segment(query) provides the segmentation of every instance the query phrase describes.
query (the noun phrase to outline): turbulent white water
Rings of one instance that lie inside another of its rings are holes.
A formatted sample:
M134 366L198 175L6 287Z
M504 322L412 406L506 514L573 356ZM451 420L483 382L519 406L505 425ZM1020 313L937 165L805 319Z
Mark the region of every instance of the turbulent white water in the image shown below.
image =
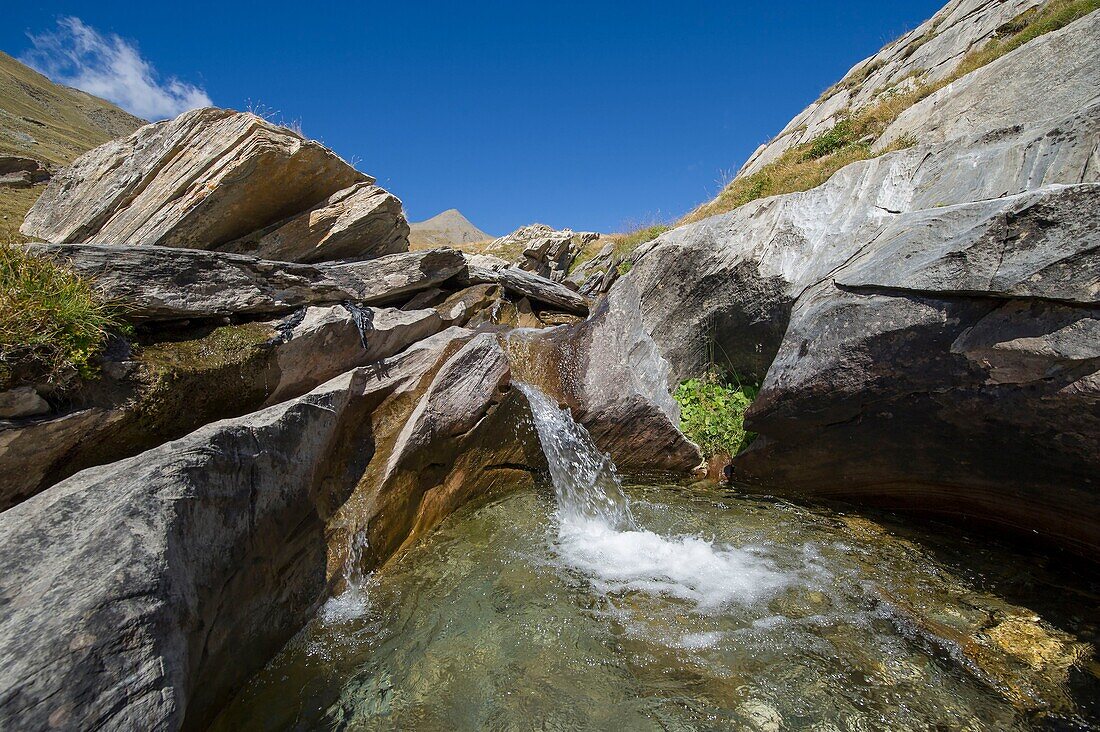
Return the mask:
M773 595L794 580L792 576L776 570L759 549L718 544L695 536L664 536L637 526L611 457L599 450L584 427L574 421L568 409L561 408L532 385L516 383L530 403L536 429L545 454L558 502L559 527L557 551L563 562L587 575L596 591L607 594L638 592L691 602L702 613L717 611L734 603L748 604Z

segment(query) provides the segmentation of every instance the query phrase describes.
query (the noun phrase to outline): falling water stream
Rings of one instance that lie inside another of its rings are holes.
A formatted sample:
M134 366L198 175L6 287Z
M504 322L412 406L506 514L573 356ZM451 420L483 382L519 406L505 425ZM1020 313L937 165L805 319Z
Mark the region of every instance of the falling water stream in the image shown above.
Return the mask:
M527 397L550 472L547 490L518 490L494 502L461 510L421 543L335 599L246 687L215 724L215 729L512 730L937 730L1089 729L1100 720L1098 667L1092 653L1100 618L1095 581L985 540L880 521L710 488L622 485L614 465L570 414L532 386L516 384Z

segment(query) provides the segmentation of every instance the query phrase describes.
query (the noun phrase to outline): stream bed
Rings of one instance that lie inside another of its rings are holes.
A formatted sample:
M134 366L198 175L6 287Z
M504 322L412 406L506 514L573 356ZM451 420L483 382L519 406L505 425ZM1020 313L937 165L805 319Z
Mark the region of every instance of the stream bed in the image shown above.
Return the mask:
M640 485L621 488L610 461L583 444L587 436L546 411L538 425L554 485L514 492L490 504L467 507L445 521L430 537L325 605L318 615L235 699L214 725L217 730L920 730L1093 729L1100 719L1100 670L1094 654L1100 616L1096 576L946 527L912 528L896 522L703 487Z

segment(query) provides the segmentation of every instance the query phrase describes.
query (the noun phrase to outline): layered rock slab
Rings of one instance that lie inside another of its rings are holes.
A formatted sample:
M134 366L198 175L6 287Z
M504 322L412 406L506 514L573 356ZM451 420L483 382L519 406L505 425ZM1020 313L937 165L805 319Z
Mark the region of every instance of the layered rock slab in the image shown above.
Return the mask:
M325 147L251 114L209 108L190 111L172 120L146 125L131 135L87 152L56 176L27 215L21 230L27 236L57 243L80 242L169 246L204 249L223 244L308 209L341 189L374 180L354 169Z
M119 305L128 319L136 322L233 316L254 317L284 313L308 305L324 305L348 301L361 304L395 302L443 282L465 270L466 262L461 253L448 249L396 254L363 262L311 265L265 260L245 255L144 246L117 246L86 244L28 244L29 250L54 257L79 273L91 278L104 298Z

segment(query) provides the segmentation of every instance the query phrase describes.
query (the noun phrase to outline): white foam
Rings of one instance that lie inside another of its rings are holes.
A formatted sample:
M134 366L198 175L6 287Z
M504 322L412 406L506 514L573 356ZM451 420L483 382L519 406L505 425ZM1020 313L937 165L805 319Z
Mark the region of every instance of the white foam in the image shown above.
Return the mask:
M721 632L713 631L711 632L701 632L685 634L680 639L678 643L678 647L688 650L696 650L713 647L726 635Z
M564 520L559 533L558 554L566 564L588 575L594 588L601 593L612 594L633 591L680 599L694 604L697 611L707 613L735 604L750 604L772 596L792 582L794 578L774 569L766 558L750 549L721 545L693 536L665 537L646 530L617 530L597 520Z
M330 598L322 607L319 614L322 623L327 625L347 623L365 615L370 607L367 584L361 585L350 585L339 595Z

